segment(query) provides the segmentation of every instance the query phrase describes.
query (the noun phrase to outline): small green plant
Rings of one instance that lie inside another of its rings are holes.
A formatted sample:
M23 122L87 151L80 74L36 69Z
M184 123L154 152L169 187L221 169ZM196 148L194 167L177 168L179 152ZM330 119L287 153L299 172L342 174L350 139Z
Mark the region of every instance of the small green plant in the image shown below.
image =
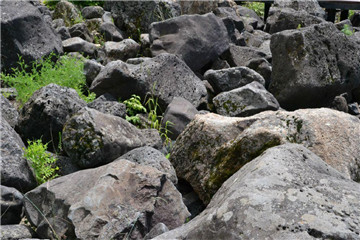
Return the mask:
M135 125L139 125L140 123L140 118L136 115L139 113L145 113L147 112L145 107L142 105L140 97L134 94L133 94L131 98L123 102L126 106L126 120L134 124Z
M298 30L302 28L302 25L300 24L298 24L297 28Z
M355 30L351 30L349 25L347 24L346 23L341 31L342 32L346 35L349 36L353 35L354 31Z
M102 34L94 34L94 43L97 44L101 44L99 45L104 46L105 42L105 36Z
M256 2L246 2L244 5L244 7L246 7L254 11L255 11L256 14L261 17L264 17L264 3Z
M57 160L57 159L50 154L51 153L46 152L48 143L43 144L41 140L28 141L28 145L27 149L24 149L24 157L30 161L35 173L37 182L40 184L44 183L58 176L59 175L55 172L60 169L55 165Z
M349 10L349 14L348 19L352 19L350 18L355 14L355 10Z

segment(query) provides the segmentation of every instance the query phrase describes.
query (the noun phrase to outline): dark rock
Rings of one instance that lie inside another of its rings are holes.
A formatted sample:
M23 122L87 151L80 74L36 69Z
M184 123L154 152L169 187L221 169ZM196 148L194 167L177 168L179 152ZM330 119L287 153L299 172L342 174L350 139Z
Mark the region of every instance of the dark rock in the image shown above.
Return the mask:
M105 41L112 41L116 42L121 41L124 39L123 33L112 23L106 22L104 22L100 27L100 33L104 35Z
M271 36L271 35L260 30L256 30L252 33L245 31L241 34L243 35L246 46L251 47L255 47L259 48L266 40L270 40Z
M85 24L86 23L78 23L69 28L69 31L72 38L77 37L79 37L83 39L88 42L92 42L93 41L93 37L88 29Z
M212 64L211 69L214 70L219 70L223 69L230 68L230 66L227 62L226 60L223 60L219 58L217 58Z
M141 132L143 136L143 138L146 142L145 145L156 149L160 149L163 147L163 143L158 130L157 129L149 128L145 128L147 129L142 129Z
M360 114L360 109L358 103L354 102L356 103L352 103L348 105L348 112L351 114L356 116Z
M84 7L81 11L82 16L86 19L100 18L102 17L104 13L104 9L102 7L98 6L87 6L89 7Z
M264 78L265 82L265 87L267 90L269 86L271 81L272 66L271 65L266 59L262 58L259 58L249 61L246 67L247 67L254 70L258 73Z
M119 239L126 235L132 239L141 239L157 224L161 222L167 225L169 229L173 229L184 223L189 214L181 199L181 195L163 173L150 166L145 166L133 163L126 160L119 160L98 168L80 171L67 176L58 178L40 186L32 191L26 194L25 207L26 214L30 222L37 227L37 232L41 238L55 239L48 223L52 225L59 238L77 239ZM45 215L46 219L34 208L33 203Z
M56 29L56 31L60 36L61 40L65 40L71 38L71 36L68 28L64 26L62 27L60 27Z
M271 42L271 50L273 54L272 67L273 65L272 80L269 89L279 102L282 107L289 110L312 107L328 106L334 98L336 96L344 92L349 92L353 89L360 86L360 49L358 45L344 34L336 29L333 23L324 23L297 30L288 30L272 35Z
M345 179L343 175L327 164L319 157L301 145L293 144L286 144L268 150L260 156L247 164L226 181L212 199L209 205L199 216L183 226L156 237L155 239L271 239L285 240L290 239L358 239L360 228L359 222L360 208L360 191L359 184L353 181Z
M71 2L65 1L60 1L56 4L55 9L53 15L53 19L57 19L59 18L63 19L66 26L69 27L73 25L73 24L81 19L80 14L80 13L77 9Z
M360 27L360 12L358 11L354 13L350 20L351 20L352 26L356 27Z
M104 67L103 65L99 63L94 60L86 60L84 63L84 73L86 78L86 82L88 86L92 86L91 85L93 81L99 73Z
M223 92L216 96L213 100L217 113L225 116L238 117L242 117L249 116L268 110L278 110L280 106L274 96L265 89L263 85L255 81L244 86L227 92Z
M320 6L317 0L309 0L305 1L301 0L275 0L274 4L272 8L277 8L281 9L288 8L294 9L296 11L305 11L310 14L318 17L323 18L325 17L325 13L324 9Z
M360 105L360 87L356 88L354 88L351 93L352 99L353 101L359 103Z
M79 37L73 37L75 38L70 38L63 41L62 44L65 52L77 52L82 53L86 56L94 57L96 52L96 45L92 43L86 41Z
M21 193L17 190L14 188L4 186L0 185L1 201L0 199L1 207L1 225L17 224L20 223L21 219L22 210L23 202L23 197Z
M118 60L126 61L127 59L136 57L140 50L140 46L138 43L131 39L126 39L119 42L115 42L109 41L105 42L105 51L107 58L107 62Z
M105 93L109 93L118 99L129 99L133 93L144 99L150 95L158 98L161 109L166 109L167 105L172 101L174 97L182 97L186 99L196 107L206 104L206 90L204 85L201 81L184 62L174 55L170 54L162 54L156 57L141 59L139 64L127 64L121 61L116 61L108 63L92 83L90 90L96 93L98 96Z
M199 1L195 0L183 1L177 0L176 2L180 5L181 13L181 15L201 14L205 14L214 11L218 7L218 3L221 2L217 0L215 1Z
M1 114L1 115L9 124L13 129L16 125L17 125L19 116L19 113L9 101L7 98L5 98L1 93L0 95L0 102L1 110L0 108Z
M21 225L2 225L0 229L0 239L5 240L15 240L20 239L31 238L35 236L36 235L35 233L29 226L23 225L19 224Z
M166 174L167 178L171 181L176 185L178 181L175 171L169 160L159 151L158 150L151 147L141 147L134 149L119 157L116 161L123 159L139 164L144 165L150 166Z
M126 113L126 108L125 104L119 102L114 98L110 100L109 100L103 95L102 95L87 105L90 109L91 108L95 109L103 113L112 115L120 117L125 119Z
M57 167L58 165L59 169L57 172L59 175L60 176L64 176L81 170L77 165L73 163L73 162L69 157L52 154L53 156L57 158L56 165Z
M336 28L341 31L342 30L345 28L345 25L348 25L350 31L354 31L353 27L352 26L351 21L349 19L345 19L347 20L344 20L335 24Z
M36 181L33 173L27 161L23 156L25 146L20 137L15 131L7 122L4 118L0 117L1 121L0 122L1 137L0 146L1 178L1 183L2 185L15 188L21 192L26 192L36 187Z
M245 42L242 36L239 31L240 30L237 30L233 20L232 20L229 18L222 18L222 20L227 30L230 41L236 45L240 45L245 46Z
M28 139L42 139L43 142L51 142L48 146L49 150L53 150L53 146L58 146L59 141L58 137L62 130L66 120L87 104L82 100L74 89L59 86L55 84L50 84L38 90L37 90L25 104L21 110L20 113L19 123L16 129L25 142Z
M228 34L223 22L212 13L210 13L203 15L185 15L160 22L154 23L150 25L150 41L152 42L151 49L153 55L155 56L165 52L171 53L179 56L193 71L197 71L204 67L205 65L214 60L229 48Z
M337 110L340 111L347 113L348 111L348 107L347 100L342 96L336 96L332 102L331 105L332 108Z
M173 165L179 179L184 179L191 184L194 190L205 203L209 202L212 196L219 188L223 182L245 164L261 154L265 150L271 147L289 142L302 144L318 155L326 162L339 171L347 178L356 181L360 181L360 153L359 149L360 139L360 131L353 131L359 128L360 119L345 113L327 108L320 109L304 109L293 112L279 111L266 111L251 117L241 118L219 116L214 114L196 115L194 119L177 139L170 156L170 161Z
M148 240L152 239L157 236L161 235L161 234L169 231L169 230L166 225L162 223L159 223L153 227L150 231L150 232L145 235L144 240Z
M242 47L231 44L230 45L229 51L225 52L222 56L223 59L227 60L231 67L244 66L245 66L252 60L256 58L264 58L268 60L272 57L263 52L258 50L257 48L246 47Z
M59 54L63 53L60 37L56 34L49 24L45 21L43 16L37 8L27 1L1 1L0 5L2 14L1 21L1 71L11 71L11 68L18 66L19 54L26 64L30 65L33 61L38 60L52 53Z
M256 20L257 22L255 29L263 29L264 25L264 21L252 10L248 8L240 6L236 6L236 11L239 15L243 17L252 18Z
M204 78L211 84L214 89L216 95L222 92L229 91L246 85L254 81L256 81L264 85L265 81L263 77L259 74L253 70L246 67L233 67L235 68L230 68L219 70L209 70L205 73Z

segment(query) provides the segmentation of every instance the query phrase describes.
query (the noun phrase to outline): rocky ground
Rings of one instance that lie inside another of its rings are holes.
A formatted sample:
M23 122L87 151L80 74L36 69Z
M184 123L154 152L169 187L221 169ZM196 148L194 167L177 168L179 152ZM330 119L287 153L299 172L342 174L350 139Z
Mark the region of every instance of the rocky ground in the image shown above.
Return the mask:
M106 1L102 5L82 7L62 0L51 10L39 1L1 1L1 71L9 74L16 65L20 55L27 65L51 53L72 55L83 62L87 88L98 97L92 102L86 103L74 89L52 84L37 90L21 108L17 109L16 92L2 82L1 93L1 239L267 239L331 239L360 240L360 12L355 12L351 19L336 23L326 22L324 10L314 1L275 1L266 24L255 12L232 1ZM58 177L39 186L30 162L24 155L28 141L34 139L50 142L48 150L57 157ZM151 93L161 109L163 130L166 122L171 122L166 133L147 127L148 115L140 114L141 128L126 120L127 107L117 99L127 100L134 94L145 100ZM54 146L62 146L60 153Z

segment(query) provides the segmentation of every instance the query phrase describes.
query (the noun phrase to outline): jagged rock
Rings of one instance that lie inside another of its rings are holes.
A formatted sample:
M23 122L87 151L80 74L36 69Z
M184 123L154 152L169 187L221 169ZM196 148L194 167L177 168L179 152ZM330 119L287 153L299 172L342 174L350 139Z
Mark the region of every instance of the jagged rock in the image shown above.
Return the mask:
M85 108L75 115L66 122L63 132L63 143L64 149L73 162L82 168L87 168L106 164L114 160L125 153L135 148L148 145L148 139L143 135L142 131L122 118L107 114L102 113L94 109Z
M84 7L81 11L82 16L86 19L100 18L102 17L104 13L104 9L102 7L98 6L87 6L89 7Z
M232 42L236 45L244 45L243 39L240 33L244 30L245 26L243 21L237 13L234 8L230 7L219 7L213 11L216 16L222 18L222 20L228 32L229 37Z
M121 41L124 39L122 32L111 22L105 22L101 24L100 29L100 33L104 35L105 41L112 41L116 42Z
M167 129L170 131L168 135L172 140L176 140L176 139L185 128L188 123L194 118L197 113L198 115L198 111L190 102L183 98L179 97L175 97L168 106L164 114L163 121L163 127L166 127L167 124Z
M140 48L140 46L138 43L131 39L126 39L119 42L115 42L109 41L105 42L105 51L107 58L107 62L118 60L126 61L127 59L136 57L139 52Z
M93 37L88 29L85 24L86 23L78 23L69 28L69 31L72 38L77 37L79 37L83 39L88 42L92 42L93 41Z
M309 27L298 30L288 30L272 35L271 42L271 50L273 54L272 64L273 68L272 75L272 81L269 88L270 92L276 97L282 107L289 110L301 108L313 107L328 106L335 96L345 92L349 92L353 89L360 86L360 49L358 45L344 34L336 29L333 23L322 23L317 25L313 25Z
M161 235L161 234L169 231L169 230L166 225L162 223L159 223L153 227L150 231L150 232L145 235L144 240L148 240L152 239L157 236Z
M17 224L20 223L21 219L22 210L23 204L23 197L21 193L17 190L14 188L0 185L0 189L1 197L0 201L1 207L1 225Z
M299 0L275 0L272 9L277 8L281 9L288 8L294 9L296 11L305 11L310 14L318 17L323 18L325 17L325 13L324 9L320 6L317 0L309 0L305 1ZM271 8L270 11L272 10Z
M223 92L217 95L213 100L217 113L225 116L238 117L242 117L249 116L268 110L278 110L280 106L274 96L265 89L263 85L255 81L239 88L237 88L227 92Z
M60 1L56 4L55 9L53 15L53 19L57 19L59 18L63 19L66 26L68 27L72 26L75 22L81 19L80 17L80 13L77 9L71 2L65 1Z
M223 22L212 13L210 13L203 15L186 15L151 24L150 29L151 52L155 56L165 52L171 53L177 55L194 71L200 70L203 67L210 62L214 60L229 48L228 34Z
M70 38L63 41L62 44L65 52L76 52L83 53L84 55L92 57L95 56L96 50L96 45L92 43L86 41L79 37L73 37L75 38Z
M16 125L17 125L19 116L19 113L9 101L7 98L5 98L1 93L0 95L0 102L1 110L0 108L1 114L1 115L9 124L13 129Z
M220 93L232 90L246 85L254 81L256 81L263 85L265 84L264 78L259 74L253 70L246 67L235 67L231 68L217 70L209 70L204 74L204 78L211 84L214 89L216 95Z
M121 156L116 160L114 161L118 161L122 159L126 159L127 160L138 164L150 166L166 174L167 178L171 181L176 185L178 181L175 171L169 160L158 150L151 147L141 147L134 149Z
M31 65L31 62L38 60L52 53L59 54L63 53L60 37L55 33L51 26L45 21L43 16L38 9L28 1L1 1L0 4L2 14L1 19L1 71L11 71L11 68L18 66L18 55L20 55L27 65Z
M92 86L91 85L93 81L99 73L104 67L103 65L99 63L94 60L86 60L84 63L84 73L86 78L86 82L88 86Z
M103 22L106 23L112 23L113 25L113 19L111 13L112 12L105 11L102 17Z
M121 61L114 61L107 64L92 83L90 90L94 92L99 96L105 93L109 93L118 99L129 99L133 93L140 96L143 100L151 94L158 98L161 109L166 109L167 105L172 101L174 97L183 97L193 104L197 108L206 103L206 90L204 85L201 81L184 62L174 55L170 54L162 54L153 58L140 58L138 64L127 64Z
M171 153L170 160L175 168L178 178L182 178L189 182L202 200L207 203L225 180L245 164L259 155L268 148L288 142L302 144L318 155L326 162L341 172L349 179L360 181L360 152L358 147L360 143L360 120L348 114L334 110L323 108L321 109L304 109L293 112L279 111L268 111L246 118L223 117L215 114L197 115L178 138Z
M248 18L252 18L256 20L257 22L255 27L253 28L258 29L263 29L264 25L264 21L252 10L248 8L240 6L236 6L236 11L240 16Z
M281 240L296 239L358 239L360 230L359 220L360 210L360 189L359 184L344 178L343 175L327 164L319 157L304 147L296 144L286 144L268 150L263 154L246 165L225 182L212 199L209 205L199 216L183 226L156 237L157 240L164 239L277 239Z
M227 62L226 60L223 60L219 58L217 58L212 64L211 69L214 70L219 70L223 69L230 68L230 66Z
M118 102L115 98L108 94L104 94L99 97L87 105L90 108L96 109L96 110L106 114L108 114L116 116L123 118L125 118L126 114L126 108L125 104Z
M270 40L271 36L271 35L265 32L258 30L254 30L253 34L246 31L245 30L242 34L247 47L254 47L259 48L265 41Z
M133 163L126 160L119 160L98 168L80 171L67 176L58 178L40 186L32 191L26 194L25 207L26 214L30 222L37 227L37 232L41 238L55 239L48 223L50 223L59 237L65 237L69 239L112 239L122 238L126 235L132 239L142 238L157 224L161 222L167 225L169 229L173 229L184 223L189 214L181 199L181 195L163 173L150 166L145 166ZM46 220L42 216L29 201L33 202L45 216Z
M19 123L16 129L25 142L28 139L42 139L43 142L51 142L48 146L50 150L53 149L53 146L58 146L59 141L58 136L62 131L65 121L87 104L82 100L74 89L59 86L55 84L50 84L38 90L37 90L25 104L21 110L20 113Z
M59 34L62 41L63 41L67 39L71 38L71 36L68 28L64 26L57 28L56 31L58 34L58 36Z
M28 226L20 224L18 225L2 225L0 229L0 239L5 240L10 240L21 239L32 238L36 235L34 231Z
M265 86L266 90L269 86L271 81L272 66L271 65L266 59L262 58L258 58L250 61L248 63L246 67L247 67L254 70L258 73L264 78L265 82Z
M181 11L181 15L185 15L185 14L189 15L194 14L205 14L213 11L217 9L219 1L220 0L208 1L195 1L197 0L186 1L176 0L176 1L180 6Z
M268 60L272 57L263 52L258 50L257 48L247 47L235 46L237 45L230 44L230 46L229 51L225 52L222 57L229 63L231 67L244 66L245 66L252 60L256 58L264 58Z
M53 29L56 29L61 27L65 27L65 23L63 19L55 19L54 21L53 19L51 26L52 24Z
M0 123L1 137L0 146L1 178L1 184L9 187L13 187L22 192L26 192L36 187L36 181L33 173L27 161L23 156L25 146L20 137L15 131L7 122L4 118L0 117Z

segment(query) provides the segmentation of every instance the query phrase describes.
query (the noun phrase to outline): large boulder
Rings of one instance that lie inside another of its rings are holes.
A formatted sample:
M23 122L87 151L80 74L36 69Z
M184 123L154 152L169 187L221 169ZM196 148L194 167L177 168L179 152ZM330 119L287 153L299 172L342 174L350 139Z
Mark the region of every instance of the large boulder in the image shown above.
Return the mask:
M53 229L58 238L77 239L120 239L124 238L133 239L142 239L150 229L158 223L162 222L170 229L174 229L184 223L189 214L181 198L181 194L177 191L172 182L168 180L165 174L152 167L133 163L126 160L120 160L98 168L80 171L67 176L61 177L42 185L26 194L25 209L27 217L32 225L36 226L38 235L42 238L55 239Z
M106 114L109 114L120 117L125 119L126 113L126 105L117 101L116 99L109 94L104 94L97 98L93 101L87 104L89 105L86 105L90 108L96 109L96 110Z
M104 47L107 59L108 62L112 61L119 60L125 61L130 58L135 58L139 52L140 48L140 46L138 43L131 39L125 39L120 42L106 41Z
M138 59L138 63L128 64L121 61L114 61L107 64L100 72L93 82L91 86L90 90L94 92L99 96L105 93L109 93L118 99L129 99L133 93L144 99L151 94L159 99L159 104L164 111L168 104L172 101L174 97L182 97L186 99L196 107L206 104L207 93L203 83L191 70L183 61L174 55L165 53L152 58Z
M312 240L317 239L359 239L360 227L359 223L360 209L360 184L347 179L343 175L327 164L319 157L301 145L293 144L288 144L269 149L263 154L246 165L225 182L213 198L207 208L197 217L181 227L158 236L154 239L277 239L281 240L296 239Z
M63 53L60 37L56 34L50 25L45 21L43 16L37 7L36 7L28 1L0 1L1 13L1 71L10 71L11 68L16 67L20 55L27 65L28 64L43 57L47 56L51 53L59 54Z
M36 235L34 231L35 230L32 230L30 226L22 225L24 224L21 224L17 225L2 225L0 229L0 239L5 240L29 239L33 239Z
M312 107L328 106L335 96L345 92L349 92L353 89L360 86L360 47L350 38L336 28L334 24L330 23L322 23L317 25L313 25L309 27L298 30L288 30L272 35L271 42L271 49L273 56L272 64L273 68L272 75L272 81L269 88L270 92L276 97L282 107L289 110Z
M53 15L53 19L63 19L66 26L69 27L80 20L81 20L80 13L80 12L75 6L75 5L68 1L60 1L56 4Z
M274 10L288 8L292 9L296 11L305 11L311 15L323 18L325 17L325 13L324 9L320 6L317 0L309 0L305 1L301 0L275 0L271 10Z
M19 116L19 114L15 107L11 104L9 100L2 95L4 94L0 94L0 102L1 110L0 108L1 114L1 115L10 125L13 128L17 125Z
M264 21L258 16L254 10L241 6L236 6L235 8L237 13L241 16L247 18L252 18L256 20L257 22L256 26L255 28L259 29L263 29L264 25Z
M213 101L217 113L225 116L238 117L242 117L249 116L268 110L278 110L280 106L274 96L265 89L263 85L255 81L242 87L226 92L221 93L214 98Z
M50 84L36 91L23 107L20 112L20 116L17 130L24 141L41 138L43 142L51 142L48 146L51 150L53 146L58 146L59 140L59 133L61 133L66 120L86 105L86 102L82 100L74 89L59 86L55 84Z
M181 15L201 14L205 14L213 11L217 9L219 1L219 0L210 1L206 1L188 0L190 1L175 0L180 6L181 11Z
M64 127L62 140L64 149L71 159L81 168L87 168L106 164L114 160L132 149L143 146L150 145L149 141L142 132L142 131L122 118L107 114L102 113L94 109L85 108L75 115L67 121Z
M81 11L82 16L87 19L101 18L102 17L104 13L104 9L102 7L98 6L87 6L89 7L84 7Z
M334 110L324 108L320 109L304 109L293 112L279 111L266 111L250 117L243 118L225 117L213 114L197 115L178 138L171 153L170 160L175 168L179 179L184 179L189 182L202 200L207 203L225 180L245 164L259 155L268 148L288 142L302 144L318 155L330 165L344 174L347 178L360 182L360 153L359 149L360 139L360 120L348 114Z
M7 122L4 118L0 117L0 123L1 137L0 146L1 184L5 186L12 187L22 192L26 192L36 187L37 184L33 173L27 161L23 156L25 146L20 137L15 131Z
M117 28L113 23L105 22L100 25L100 30L99 28L100 33L104 36L105 41L115 41L115 42L123 40L124 38L123 34L120 29Z
M83 54L86 56L93 57L96 55L96 51L97 49L96 45L87 41L86 41L79 37L72 37L74 38L69 38L63 41L62 42L63 47L65 52L78 52Z
M179 56L193 71L197 71L201 69L206 65L214 60L229 48L229 42L227 30L223 22L212 13L201 15L185 15L160 22L154 23L150 25L150 29L151 53L155 56L165 52L171 53Z
M1 210L1 225L17 224L20 223L21 219L22 210L23 204L23 197L21 193L17 190L15 188L3 186L4 185L0 185L0 190L1 196L0 200Z
M88 28L85 24L86 23L79 23L75 24L69 28L69 32L72 38L79 37L83 39L88 42L92 42L93 41L93 37Z
M246 66L251 61L256 58L265 58L266 60L270 60L271 56L264 52L259 50L258 48L250 47L245 47L237 46L233 44L230 44L230 46L229 50L224 53L222 57L228 62L231 67L244 66Z

